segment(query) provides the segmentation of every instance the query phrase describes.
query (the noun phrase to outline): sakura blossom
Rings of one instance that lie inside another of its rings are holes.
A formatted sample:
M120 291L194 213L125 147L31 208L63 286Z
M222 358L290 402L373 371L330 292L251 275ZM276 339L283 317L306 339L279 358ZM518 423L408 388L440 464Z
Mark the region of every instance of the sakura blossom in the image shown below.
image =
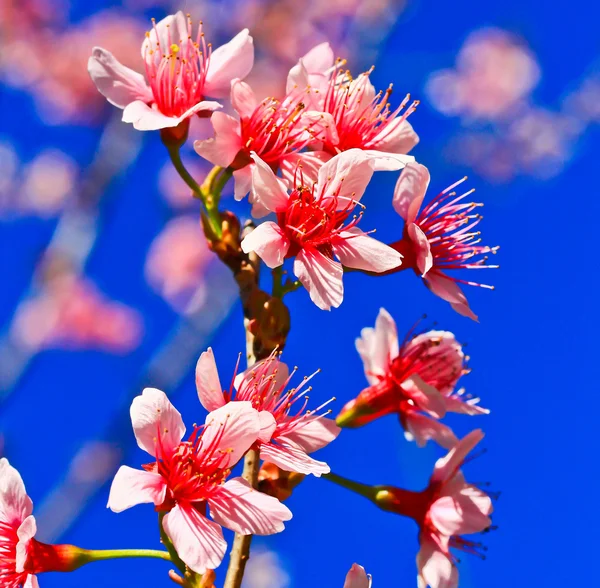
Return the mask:
M121 512L137 504L152 503L163 514L162 527L183 561L198 574L218 567L225 554L227 545L222 534L222 525L240 534L267 535L283 531L284 522L292 517L291 511L277 500L256 491L242 478L227 479L232 468L253 444L259 435L261 426L258 412L247 402L226 403L210 413L203 427L195 427L188 439L183 441L186 429L181 416L162 391L148 388L132 402L131 416L138 446L156 459L141 470L122 465L113 481L107 506L115 512ZM208 506L213 522L206 516Z
M450 303L453 309L462 315L477 321L477 317L471 310L466 297L458 283L492 289L494 287L472 281L468 281L448 275L447 271L466 269L491 269L499 266L487 264L489 253L495 254L499 247L481 246L480 232L473 230L482 219L481 215L472 213L483 203L463 202L475 189L457 196L454 188L465 182L465 178L448 187L424 207L423 202L430 178L429 170L419 163L409 163L401 174L394 191L393 202L394 209L405 221L402 239L391 245L405 257L402 269L411 268L422 277L427 287L435 294Z
M153 29L147 34L142 46L142 56L145 66L146 79L140 74L120 64L110 52L99 47L94 48L88 63L88 70L99 91L115 106L123 109L123 121L130 123L138 130L155 130L177 127L195 114L207 115L222 107L219 102L205 100L205 96L223 97L228 94L232 79L245 77L251 70L254 58L253 41L246 28L228 43L213 51L211 44L206 42L201 21L194 38L191 18L179 11L174 15L170 15L157 23L153 22ZM187 132L187 127L183 127L183 137Z
M32 514L33 510L33 504L26 492L25 486L19 472L11 466L6 458L0 458L0 585L4 588L38 588L38 582L36 576L23 570L28 547L36 532L36 522Z
M481 543L462 536L486 531L491 525L490 516L493 510L491 497L477 487L466 482L461 470L467 456L484 437L482 430L475 430L468 434L443 457L437 461L427 488L419 493L395 488L387 488L378 501L382 508L414 519L419 526L420 549L417 556L418 588L457 588L458 581L457 559L450 550L455 549L474 554L479 554L483 548Z
M201 404L208 410L214 411L229 402L250 404L259 412L260 430L256 443L260 451L260 458L288 471L319 476L331 470L326 463L311 458L308 454L323 448L337 437L340 430L333 420L325 417L329 412L318 414L329 402L313 410L307 410L307 394L312 389L306 385L312 377L305 377L296 388L287 389L295 371L290 373L288 367L273 354L235 377L228 392L222 390L213 352L210 348L199 357L196 369L196 385Z
M239 201L250 191L252 174L255 164L252 158L252 152L256 154L276 172L281 169L289 179L293 179L293 173L299 161L316 170L324 160L332 157L320 152L299 153L314 142L334 140L330 135L336 131L332 115L307 108L306 104L311 92L310 88L292 88L282 100L266 98L259 102L251 86L236 78L231 85L231 103L239 116L239 120L225 113L217 112L210 118L215 132L214 138L194 142L194 146L197 153L215 165L232 168L235 182L234 196Z
M467 396L464 389L455 390L459 378L468 372L462 347L451 332L435 330L417 334L412 331L401 342L398 336L396 322L383 307L379 312L374 328L364 328L356 342L356 347L362 359L366 377L370 385L355 398L346 404L337 418L337 424L346 427L359 427L388 414L397 414L408 440L413 440L422 448L430 439L446 448L452 448L458 441L451 428L438 421L450 412L472 415L488 414L488 410L479 406L479 399Z
M343 588L371 588L371 581L370 576L367 575L363 567L357 564L353 564L350 570L347 575Z
M351 149L332 158L319 169L316 184L304 177L301 166L297 167L294 187L290 192L267 164L254 152L252 157L256 164L252 172L252 193L255 204L255 215L262 216L271 212L275 212L278 220L263 222L242 240L241 247L244 252L255 251L270 269L281 266L286 258L294 258L293 272L308 291L312 301L321 309L328 310L341 304L343 299L343 266L361 270L379 273L398 267L402 262L400 253L369 236L357 227L363 212L352 215L356 207L364 208L360 200L373 174L375 165L373 158L359 149Z
M328 44L322 44L315 47L298 62L288 76L288 88L311 84L314 88L312 94L316 108L331 115L334 121L336 133L329 133L329 139L316 146L333 155L350 149L357 148L364 150L375 158L378 170L400 170L408 161L414 161L413 157L407 155L418 142L419 138L406 118L416 110L419 101L411 102L408 94L395 110L390 107L391 84L385 92L376 92L369 79L372 69L353 78L348 70L342 72L343 60L334 60L332 51Z

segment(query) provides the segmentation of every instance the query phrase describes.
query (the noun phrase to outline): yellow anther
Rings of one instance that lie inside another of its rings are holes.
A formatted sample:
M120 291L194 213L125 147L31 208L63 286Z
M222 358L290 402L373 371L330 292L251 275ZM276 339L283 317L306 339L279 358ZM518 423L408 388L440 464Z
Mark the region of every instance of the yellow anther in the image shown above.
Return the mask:
M170 48L172 53L176 54L177 53L178 53L180 49L179 45L175 44L172 44Z

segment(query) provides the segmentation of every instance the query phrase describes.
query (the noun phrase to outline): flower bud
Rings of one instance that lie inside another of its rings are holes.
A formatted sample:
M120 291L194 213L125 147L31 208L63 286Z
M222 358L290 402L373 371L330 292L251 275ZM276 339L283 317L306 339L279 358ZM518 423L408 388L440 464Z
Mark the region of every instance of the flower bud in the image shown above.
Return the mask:
M42 543L32 538L26 545L21 547L27 552L23 554L18 559L23 558L22 563L22 570L30 574L37 574L45 572L71 572L94 560L90 552L72 545L51 545Z

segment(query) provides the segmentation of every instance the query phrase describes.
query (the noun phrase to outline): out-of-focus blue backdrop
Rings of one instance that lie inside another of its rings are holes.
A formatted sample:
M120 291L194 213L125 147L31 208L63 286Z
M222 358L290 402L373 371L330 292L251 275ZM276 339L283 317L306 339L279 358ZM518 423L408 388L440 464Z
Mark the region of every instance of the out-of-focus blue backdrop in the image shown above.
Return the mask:
M485 536L487 559L463 556L460 569L462 587L569 586L590 583L590 562L595 562L599 516L589 492L599 448L594 431L600 404L592 372L597 364L597 228L600 207L595 173L598 148L597 11L588 1L576 0L556 11L541 1L500 3L412 1L405 3L369 2L308 3L302 10L291 3L249 2L186 3L180 7L201 17L220 42L249 22L262 58L255 78L269 90L304 51L328 36L355 72L376 63L373 81L379 89L393 81L396 102L405 91L422 100L411 121L422 139L413 154L432 170L432 188L441 189L466 174L486 208L482 236L489 245L501 244L498 270L481 273L497 290L467 289L480 325L459 316L408 273L378 279L349 274L343 306L329 314L317 310L303 290L288 296L294 324L283 358L306 374L322 367L311 398L316 404L336 395L336 411L366 384L353 342L362 327L372 325L381 305L393 314L402 333L423 314L467 343L473 372L462 381L492 411L489 417L451 419L457 435L482 426L487 452L467 466L467 478L501 491L494 517L498 530ZM197 214L193 203L185 207L169 187L165 153L157 134L140 135L111 119L115 113L98 100L85 75L85 55L97 43L139 53L136 27L179 7L173 3L132 0L124 3L31 1L8 3L0 11L0 118L0 309L3 391L0 397L1 452L20 470L39 512L40 536L92 548L158 547L157 521L149 505L117 515L105 509L109 486L101 482L123 461L135 467L146 459L135 445L128 421L129 399L146 384L166 388L189 425L204 418L193 385L193 361L198 347L213 346L225 382L244 344L240 306L233 299L230 278L204 258L187 260L185 236L168 243L152 263L147 252L168 221ZM373 575L375 587L415 586L416 529L411 521L380 512L361 498L321 480L309 478L288 501L295 516L281 535L256 539L258 565L247 585L251 588L341 587L347 569L357 560ZM419 449L405 441L396 420L390 416L362 429L347 432L319 454L338 473L368 483L390 483L416 489L423 487L440 452L435 446ZM123 562L96 564L69 575L49 574L39 579L42 587L168 586L163 562ZM388 212L395 174L378 174L366 194L365 228L377 227L379 237L393 239L399 221ZM179 261L206 286L198 292L183 277L171 274ZM97 166L102 137L118 157ZM58 225L68 233L52 243L50 260L42 255ZM167 354L173 333L189 353ZM99 202L94 185L107 183ZM69 308L81 299L81 313Z

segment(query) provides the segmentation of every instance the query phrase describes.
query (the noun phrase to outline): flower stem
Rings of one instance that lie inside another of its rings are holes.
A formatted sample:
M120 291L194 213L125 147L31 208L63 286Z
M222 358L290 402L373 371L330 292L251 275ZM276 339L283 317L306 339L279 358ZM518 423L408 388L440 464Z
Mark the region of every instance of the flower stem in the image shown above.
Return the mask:
M375 501L378 490L376 487L370 486L347 479L332 472L322 475L322 477L338 485L354 492L372 501Z
M167 149L171 160L175 168L180 176L192 191L195 197L203 201L204 201L203 191L184 165L180 155L180 147L177 145L167 145Z
M116 549L114 550L86 550L86 554L90 562L118 559L131 558L152 558L161 559L167 561L173 561L168 551L145 549Z

